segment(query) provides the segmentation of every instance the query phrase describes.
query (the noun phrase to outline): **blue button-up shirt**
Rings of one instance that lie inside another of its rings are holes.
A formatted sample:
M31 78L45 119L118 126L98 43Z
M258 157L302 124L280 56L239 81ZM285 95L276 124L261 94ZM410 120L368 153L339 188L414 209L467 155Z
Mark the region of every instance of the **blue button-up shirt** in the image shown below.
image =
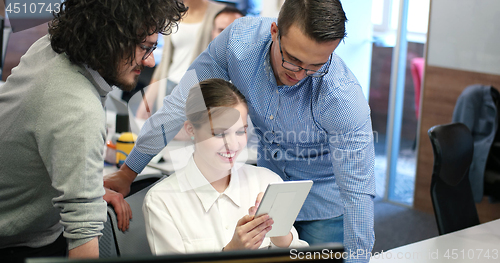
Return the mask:
M277 173L285 180L297 180L310 179L315 182L297 220L319 220L344 215L344 245L349 249L371 251L374 242L373 219L373 199L375 195L373 135L369 107L357 80L341 59L334 52L330 63L325 64L321 70L328 68L328 74L319 78L307 77L293 86L278 86L270 62L270 49L272 42L270 31L271 23L276 20L268 18L243 18L236 21L216 38L193 63L172 94L164 98L164 107L145 122L135 147L125 162L134 172L140 172L154 155L160 152L179 130L185 120L184 106L190 88L200 81L210 78L220 78L232 81L247 99L250 116L259 140L258 165L267 167Z

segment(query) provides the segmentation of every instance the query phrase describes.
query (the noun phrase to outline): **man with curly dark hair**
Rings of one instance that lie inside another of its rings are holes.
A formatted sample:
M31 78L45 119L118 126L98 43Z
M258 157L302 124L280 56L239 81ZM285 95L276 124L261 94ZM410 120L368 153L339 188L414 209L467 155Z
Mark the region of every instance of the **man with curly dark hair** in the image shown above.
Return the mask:
M45 256L98 257L98 237L106 219L106 203L103 199L104 192L102 175L103 165L103 151L106 133L103 105L107 95L114 85L123 90L129 91L133 89L143 68L155 66L152 54L159 34L168 34L187 10L180 0L66 0L49 25L49 33L31 46L0 90L0 190L0 258L8 262L22 262L24 258ZM108 200L130 218L129 207L120 195L115 193L115 198ZM126 230L129 218L121 217L120 227Z

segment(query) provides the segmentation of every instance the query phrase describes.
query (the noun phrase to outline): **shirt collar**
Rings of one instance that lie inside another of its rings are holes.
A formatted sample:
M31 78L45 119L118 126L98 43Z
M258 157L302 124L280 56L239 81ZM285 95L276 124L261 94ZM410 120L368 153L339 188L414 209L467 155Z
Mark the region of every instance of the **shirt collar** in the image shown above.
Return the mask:
M95 83L95 86L101 98L101 102L103 106L104 106L107 96L108 93L112 91L114 86L110 86L98 72L92 69L87 65L83 65L93 79Z
M238 171L235 167L237 166L235 165L231 170L231 178L229 184L229 185L226 189L223 194L225 194L230 199L234 202L233 203L239 207L241 204L241 199L240 201L241 195L241 191L240 186L239 175Z
M235 168L231 169L231 177L229 185L223 193L217 192L204 176L198 168L192 156L191 157L179 181L180 190L183 192L191 190L195 192L207 213L209 210L221 195L226 195L235 205L240 206L241 202L240 197L240 190L238 172Z

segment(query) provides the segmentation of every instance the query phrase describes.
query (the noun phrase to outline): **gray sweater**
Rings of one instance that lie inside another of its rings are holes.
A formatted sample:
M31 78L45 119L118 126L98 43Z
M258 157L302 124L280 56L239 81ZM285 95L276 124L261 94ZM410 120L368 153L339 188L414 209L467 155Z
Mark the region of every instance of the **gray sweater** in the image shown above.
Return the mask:
M105 142L105 114L103 110L102 102L111 89L96 72L71 63L65 54L57 54L52 49L47 35L38 40L21 59L19 66L13 69L5 84L0 87L0 248L15 246L39 247L52 243L63 231L71 249L79 246L99 235L106 220L106 204L102 198L104 193L102 173L103 165L103 146Z

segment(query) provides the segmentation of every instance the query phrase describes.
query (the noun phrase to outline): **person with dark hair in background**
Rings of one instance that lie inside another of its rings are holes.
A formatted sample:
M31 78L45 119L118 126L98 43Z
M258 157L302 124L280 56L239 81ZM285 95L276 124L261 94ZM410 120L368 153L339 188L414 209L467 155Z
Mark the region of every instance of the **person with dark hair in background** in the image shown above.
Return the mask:
M9 262L22 262L29 257L66 256L73 258L99 257L98 238L106 220L106 203L103 199L103 151L106 136L104 102L113 85L127 91L133 90L143 67L154 67L154 58L150 55L155 48L159 33L170 33L170 28L178 22L186 10L181 1L173 0L110 0L106 1L68 0L63 2L60 10L49 24L48 34L35 42L21 59L20 63L0 88L0 189L0 259ZM120 228L126 230L131 209L120 194L106 191L106 199L122 214Z
M310 179L315 182L295 223L300 238L311 244L331 242L343 242L349 257L346 262L367 262L374 243L374 203L375 191L373 134L369 107L356 78L341 59L334 51L346 35L345 26L347 19L339 0L285 0L277 19L245 17L237 20L224 30L193 63L170 96L165 97L163 108L152 116L145 124L132 151L119 171L105 177L105 186L126 194L133 180L156 154L160 152L181 128L186 118L184 108L189 89L196 83L209 78L219 78L230 80L247 99L249 112L259 143L257 164L268 168L281 176L284 181Z
M149 108L158 110L163 104L163 98L171 93L172 90L183 76L187 69L200 53L204 51L212 39L212 21L217 14L227 6L221 3L207 0L184 0L183 2L189 9L172 34L163 37L164 43L161 60L155 69L151 79L150 83L145 91L145 100L150 103ZM145 105L142 101L136 112L136 116L141 119L147 119L150 115Z
M212 35L212 39L214 39L227 27L235 20L244 16L242 12L238 9L234 7L230 6L227 6L218 13L216 15L214 18L213 23Z

